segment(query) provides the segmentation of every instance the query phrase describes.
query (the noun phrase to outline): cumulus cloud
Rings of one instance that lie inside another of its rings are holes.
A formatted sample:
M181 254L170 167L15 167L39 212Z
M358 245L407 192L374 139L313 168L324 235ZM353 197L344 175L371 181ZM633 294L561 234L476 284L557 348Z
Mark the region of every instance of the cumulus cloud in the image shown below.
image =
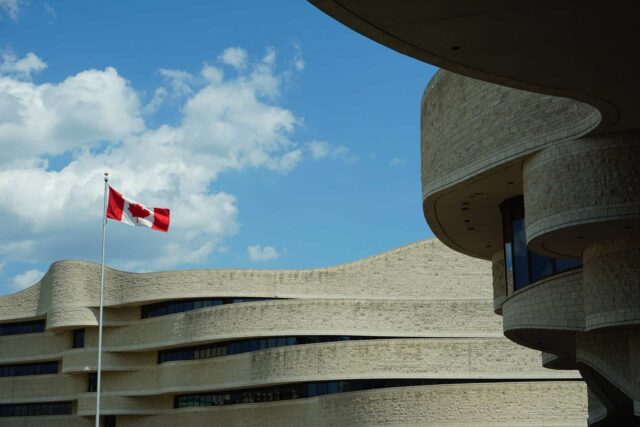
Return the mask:
M0 64L0 75L8 75L13 76L19 79L30 80L32 73L44 70L48 65L36 55L30 51L24 58L18 58L12 50L4 50L0 55L2 61Z
M266 246L255 245L247 247L247 251L249 258L253 261L265 261L278 258L279 254L276 249L272 246Z
M358 157L350 152L349 148L343 145L332 145L325 141L314 141L307 143L307 148L312 159L315 160L320 160L325 158L329 158L335 160L343 160L351 163L357 161Z
M7 76L0 76L0 165L6 168L9 163L21 162L45 155L58 155L70 150L85 148L99 141L108 140L116 141L127 138L144 129L144 124L140 116L138 96L125 79L118 75L116 69L108 68L104 70L88 70L72 76L57 84L46 83L38 85Z
M0 11L7 15L13 20L17 20L17 18L21 4L24 3L20 0L0 0Z
M26 288L34 284L41 279L44 274L45 273L41 271L36 269L31 269L15 276L10 280L10 289L14 292L16 292Z
M172 94L176 97L183 97L191 95L194 92L192 87L195 83L195 79L192 74L184 70L168 69L159 69L158 71L161 76L165 78L172 89Z
M241 70L245 68L247 64L248 55L247 51L241 48L237 47L231 47L226 49L220 54L219 59L223 63L229 65L238 70Z
M214 187L221 173L252 168L263 168L285 174L300 164L307 151L292 138L301 121L293 112L277 105L284 73L276 68L272 50L230 79L215 67L205 63L199 73L170 69L160 70L172 91L180 93L179 117L175 125L163 124L150 129L143 118L157 110L169 94L167 89L158 88L149 103L142 105L138 93L116 69L86 70L58 82L36 84L11 76L0 76L0 224L3 230L0 257L8 263L25 259L47 263L59 258L96 258L99 254L100 218L102 207L102 173L110 171L111 184L126 195L147 205L172 208L171 231L166 235L109 223L107 240L115 249L107 255L108 263L116 267L143 271L204 263L224 246L224 240L239 231L237 197ZM52 158L63 155L66 160L54 168L48 167Z

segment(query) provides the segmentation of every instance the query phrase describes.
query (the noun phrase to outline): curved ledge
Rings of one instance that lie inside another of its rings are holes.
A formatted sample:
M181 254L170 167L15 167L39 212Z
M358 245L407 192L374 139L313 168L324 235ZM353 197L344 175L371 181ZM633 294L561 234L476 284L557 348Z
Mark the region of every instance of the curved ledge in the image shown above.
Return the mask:
M617 420L621 426L630 422L626 419L640 416L640 384L637 380L640 369L640 362L637 357L637 350L640 346L640 333L637 329L613 328L612 329L591 331L579 335L576 343L577 349L576 357L580 370L595 398L599 404L594 406L594 415L600 415L604 412L607 416L607 420Z
M101 405L100 412L104 415L127 415L144 416L160 414L164 411L160 408L168 408L172 406L172 396L166 395L141 398L136 397L118 396L105 394L101 396ZM78 404L77 415L87 417L95 417L96 397L95 393L84 393L78 397ZM167 425L165 420L157 421L157 425ZM172 425L184 425L181 421ZM207 426L207 423L202 424Z
M130 373L125 376L112 375L104 377L104 393L122 396L145 396L172 393L196 392L265 386L293 382L357 379L364 378L433 378L502 379L575 379L580 378L576 372L546 370L539 366L539 354L499 338L487 339L405 339L338 342L282 347L230 356L192 361L170 362L147 367L144 371Z
M542 419L555 421L549 425L578 424L583 421L586 410L586 396L584 383L568 381L553 384L528 382L440 385L389 388L336 394L319 397L276 402L215 407L186 408L162 413L156 416L142 417L118 417L118 423L124 426L157 426L160 422L169 425L205 425L213 419L223 425L263 426L268 425L289 426L312 425L338 425L361 426L390 425L416 426L425 424L490 425L509 423L535 423ZM83 415L91 415L88 402L83 406ZM107 402L105 410L110 413L111 409ZM537 402L532 408L531 402Z
M121 372L142 370L149 365L154 365L157 360L157 355L155 352L141 353L118 353L103 351L102 358L102 372ZM67 350L63 356L62 373L67 374L77 374L97 371L97 348L92 348Z
M94 425L92 420L78 417L74 415L59 415L55 416L38 416L36 421L42 426L53 427L90 427ZM2 419L3 427L23 427L29 425L34 422L33 417L11 417Z
M509 296L502 305L504 334L513 341L524 346L556 355L557 359L553 363L557 366L565 366L575 369L575 333L584 330L584 314L582 288L582 270L575 270L549 277L526 287Z
M640 39L640 29L635 25L640 13L634 3L618 0L605 9L597 5L571 2L561 3L520 2L516 4L495 0L480 2L459 1L447 3L446 7L434 0L408 3L400 6L380 0L363 2L356 0L309 0L317 7L342 23L379 43L405 54L442 68L477 79L520 89L580 100L594 106L601 112L603 118L598 129L621 130L639 128L640 106L632 93L640 93L640 86L636 77L640 72L640 64L628 55L634 48L633 40ZM595 70L585 74L585 69Z
M516 90L468 78L441 70L432 79L423 95L421 120L423 205L425 216L433 232L450 247L473 256L488 259L501 245L501 215L497 207L503 200L522 193L520 164L526 157L548 145L557 144L568 139L581 137L596 127L600 120L599 111L577 101Z
M625 238L594 244L586 249L584 253L585 289L585 326L588 331L601 328L620 327L640 325L640 260L640 235L632 234Z
M67 333L56 334L49 332L44 333L7 336L2 337L2 345L0 345L0 364L6 364L24 362L31 362L60 359L64 351L68 349L72 339L71 334ZM21 349L19 355L16 351L16 348Z
M640 175L637 171L637 163L629 159L640 159L640 132L626 132L588 137L548 147L526 160L524 166L524 192L526 215L526 233L529 246L532 250L553 257L580 257L584 248L591 244L628 235L635 225L637 231L640 221Z
M311 270L288 271L230 270L201 270L154 273L130 273L107 269L105 280L105 324L117 326L139 317L135 305L173 299L236 296L311 299L323 298L385 300L391 298L401 300L477 299L485 296L483 290L490 280L489 272L482 273L482 261L470 260L448 249L436 240L426 240L409 245L373 257L345 265ZM80 261L61 261L53 264L39 283L18 293L0 297L0 321L48 316L47 329L61 329L97 325L95 310L98 304L99 265ZM131 304L127 310L108 308ZM424 292L425 283L429 284L430 293ZM450 268L457 264L461 268Z
M105 331L104 339L106 351L146 351L178 346L235 339L298 335L341 335L421 337L472 337L495 336L500 324L499 319L492 315L490 301L420 301L314 300L273 300L268 301L211 307L173 315L141 320L124 328L115 328Z
M65 376L58 374L50 374L46 375L9 377L0 378L0 404L9 403L22 403L52 401L69 401L76 400L78 395L86 390L87 386L87 379L76 376Z

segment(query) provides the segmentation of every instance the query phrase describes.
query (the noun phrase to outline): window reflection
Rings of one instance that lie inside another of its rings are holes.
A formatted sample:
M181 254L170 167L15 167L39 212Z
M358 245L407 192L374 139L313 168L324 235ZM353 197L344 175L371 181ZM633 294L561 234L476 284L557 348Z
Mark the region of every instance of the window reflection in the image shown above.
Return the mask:
M141 318L146 318L162 316L219 305L259 301L272 300L276 298L249 297L235 298L204 298L185 300L163 302L145 305L141 306Z
M59 415L72 414L72 402L43 402L41 403L24 403L4 404L0 404L0 417L11 417L34 416Z
M287 336L283 337L277 337L250 339L227 341L198 346L192 346L158 351L158 363L163 363L173 361L202 359L258 351L264 349L296 345L352 340L369 340L387 338L387 337L349 336Z
M505 285L508 293L521 289L530 284L555 274L582 267L582 262L579 260L552 258L528 251L525 232L525 212L523 195L505 200L500 206L503 223L504 256L505 264Z
M35 320L37 321L17 322L0 324L0 336L10 335L27 334L31 333L44 332L45 328L45 320Z
M248 403L256 403L314 397L345 392L394 387L401 387L425 385L446 384L475 383L495 382L497 380L469 379L362 379L358 380L342 380L286 384L270 387L184 395L174 396L174 408L182 408L206 406L218 406ZM516 379L504 379L499 382L520 381Z
M26 363L20 364L0 365L0 377L24 376L31 375L35 375L54 374L58 373L58 361L52 362Z

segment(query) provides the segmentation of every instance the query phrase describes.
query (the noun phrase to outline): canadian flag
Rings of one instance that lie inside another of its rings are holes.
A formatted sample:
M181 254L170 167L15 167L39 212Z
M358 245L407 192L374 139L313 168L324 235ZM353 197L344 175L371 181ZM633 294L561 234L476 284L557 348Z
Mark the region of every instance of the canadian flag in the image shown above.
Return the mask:
M163 232L167 232L169 227L170 219L170 210L167 208L148 208L136 202L124 197L121 193L109 186L109 197L106 217L134 226L145 226Z

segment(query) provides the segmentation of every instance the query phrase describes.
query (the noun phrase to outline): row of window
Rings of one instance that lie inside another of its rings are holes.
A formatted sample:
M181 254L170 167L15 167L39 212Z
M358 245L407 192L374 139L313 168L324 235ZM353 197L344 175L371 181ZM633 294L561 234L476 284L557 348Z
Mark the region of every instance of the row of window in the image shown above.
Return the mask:
M141 318L147 318L168 315L208 307L237 303L261 301L276 299L274 298L264 298L241 297L237 298L202 298L186 300L172 301L156 303L142 306L141 309Z
M53 361L51 362L28 363L20 364L0 365L0 377L7 377L20 376L33 375L54 374L58 373L58 361Z
M209 406L218 406L251 403L267 402L283 400L299 399L346 392L393 387L399 387L423 385L490 382L495 382L495 380L445 379L369 379L365 380L353 380L331 381L288 384L259 388L174 396L174 408Z
M256 351L270 348L286 346L329 342L355 340L370 339L378 339L384 337L350 336L285 336L283 337L275 337L256 339L249 339L220 342L206 345L164 350L158 352L158 363L182 360L191 360L211 358Z
M6 404L0 404L0 417L38 416L57 415L68 415L72 413L72 402L42 402L38 403L28 403Z
M18 322L1 324L0 325L0 336L12 335L25 334L33 333L44 332L45 328L45 320L37 320L33 321Z
M529 251L525 234L525 213L523 196L519 196L505 200L500 206L503 222L503 233L505 264L505 279L508 294L511 288L515 291L549 276L570 270L583 267L580 260L551 258Z

